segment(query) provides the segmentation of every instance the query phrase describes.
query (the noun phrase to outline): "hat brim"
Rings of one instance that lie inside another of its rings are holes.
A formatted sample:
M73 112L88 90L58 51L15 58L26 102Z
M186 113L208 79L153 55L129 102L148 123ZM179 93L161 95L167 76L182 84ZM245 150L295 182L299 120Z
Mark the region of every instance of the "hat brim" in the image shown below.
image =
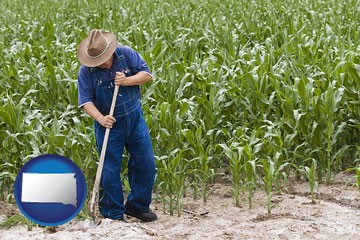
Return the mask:
M85 66L90 67L95 67L100 65L106 62L112 55L115 51L117 46L116 36L113 33L109 32L102 32L102 33L109 43L110 42L111 42L109 46L109 47L104 54L97 58L92 58L90 57L86 54L87 50L87 38L83 39L79 45L77 52L77 57L80 63Z

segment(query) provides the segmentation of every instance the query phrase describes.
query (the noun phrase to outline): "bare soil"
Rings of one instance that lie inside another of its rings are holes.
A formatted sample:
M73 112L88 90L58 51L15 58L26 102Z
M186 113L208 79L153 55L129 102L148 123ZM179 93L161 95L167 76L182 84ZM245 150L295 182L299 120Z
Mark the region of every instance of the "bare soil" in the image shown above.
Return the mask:
M293 182L286 187L286 193L272 195L272 213L268 215L266 205L266 194L258 188L253 199L253 209L249 209L245 199L241 208L234 207L234 200L231 196L231 186L224 184L215 184L211 186L208 201L204 203L201 199L195 200L189 197L182 200L182 217L172 216L164 212L160 203L152 206L159 218L156 222L144 223L134 218L126 217L127 222L121 222L108 219L103 219L100 225L95 228L89 227L90 220L80 221L75 219L68 223L56 228L54 233L49 233L39 227L34 227L32 231L28 231L26 226L19 225L6 229L0 229L0 239L126 239L191 239L195 240L204 239L292 239L343 239L360 239L360 193L354 185L355 180L354 176L342 173L337 175L335 182L331 185L319 184L317 191L317 201L313 204L310 198L308 184L304 182ZM0 223L6 216L16 213L16 207L2 204L0 208Z

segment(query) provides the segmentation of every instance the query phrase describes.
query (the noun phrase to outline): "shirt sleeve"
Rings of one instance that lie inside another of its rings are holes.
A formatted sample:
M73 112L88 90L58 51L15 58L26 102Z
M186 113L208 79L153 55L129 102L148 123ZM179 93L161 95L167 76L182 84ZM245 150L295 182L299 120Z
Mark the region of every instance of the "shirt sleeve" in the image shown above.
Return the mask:
M128 61L128 66L133 73L135 74L139 72L143 71L147 73L151 76L152 76L152 74L149 67L140 54L133 49L129 47L125 47L126 58Z
M87 67L81 66L81 67L78 74L78 106L79 108L83 107L86 103L94 103L95 95L94 85L92 84L92 80L90 75L89 70Z

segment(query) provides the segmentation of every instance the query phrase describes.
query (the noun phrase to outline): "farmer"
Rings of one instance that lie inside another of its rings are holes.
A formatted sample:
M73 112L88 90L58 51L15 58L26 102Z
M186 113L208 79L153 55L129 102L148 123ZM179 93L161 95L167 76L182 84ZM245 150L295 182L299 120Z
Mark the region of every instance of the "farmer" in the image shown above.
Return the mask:
M139 86L153 79L148 66L140 55L134 50L126 46L118 46L116 36L112 33L93 29L89 34L80 44L77 51L77 58L82 65L79 70L78 77L78 105L95 120L95 134L98 151L100 156L106 128L111 128L106 150L99 196L99 211L106 218L124 220L124 213L147 222L156 220L158 216L149 209L155 175L155 166L153 149L148 129L144 120L140 102L140 91ZM129 154L128 171L128 178L131 191L124 206L124 200L120 175L124 147ZM113 116L108 116L110 109L115 85L119 85L119 90Z

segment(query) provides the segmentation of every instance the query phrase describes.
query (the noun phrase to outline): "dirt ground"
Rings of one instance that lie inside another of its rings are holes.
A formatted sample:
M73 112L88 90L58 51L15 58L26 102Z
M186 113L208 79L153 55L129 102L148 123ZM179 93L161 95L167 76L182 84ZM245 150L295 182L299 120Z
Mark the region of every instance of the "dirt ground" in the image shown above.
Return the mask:
M181 217L173 216L163 212L162 205L152 206L159 217L157 221L149 223L144 223L130 217L125 218L128 222L120 222L107 219L103 219L101 224L95 228L89 228L90 220L81 221L75 220L56 228L56 233L46 233L43 228L35 227L30 231L23 225L19 225L6 229L0 229L0 239L102 239L187 239L191 240L208 239L292 239L343 239L360 239L360 193L354 185L355 177L347 174L338 174L333 185L319 184L317 192L317 203L313 204L309 196L309 189L306 182L299 182L288 184L287 193L272 196L272 213L267 215L266 202L266 194L259 189L255 194L253 199L254 209L249 209L245 201L243 208L234 207L234 201L231 195L231 187L223 184L216 184L211 187L209 198L205 204L202 200L194 201L191 197L183 200L183 211ZM5 211L9 211L9 207L1 206L0 223L5 218Z

